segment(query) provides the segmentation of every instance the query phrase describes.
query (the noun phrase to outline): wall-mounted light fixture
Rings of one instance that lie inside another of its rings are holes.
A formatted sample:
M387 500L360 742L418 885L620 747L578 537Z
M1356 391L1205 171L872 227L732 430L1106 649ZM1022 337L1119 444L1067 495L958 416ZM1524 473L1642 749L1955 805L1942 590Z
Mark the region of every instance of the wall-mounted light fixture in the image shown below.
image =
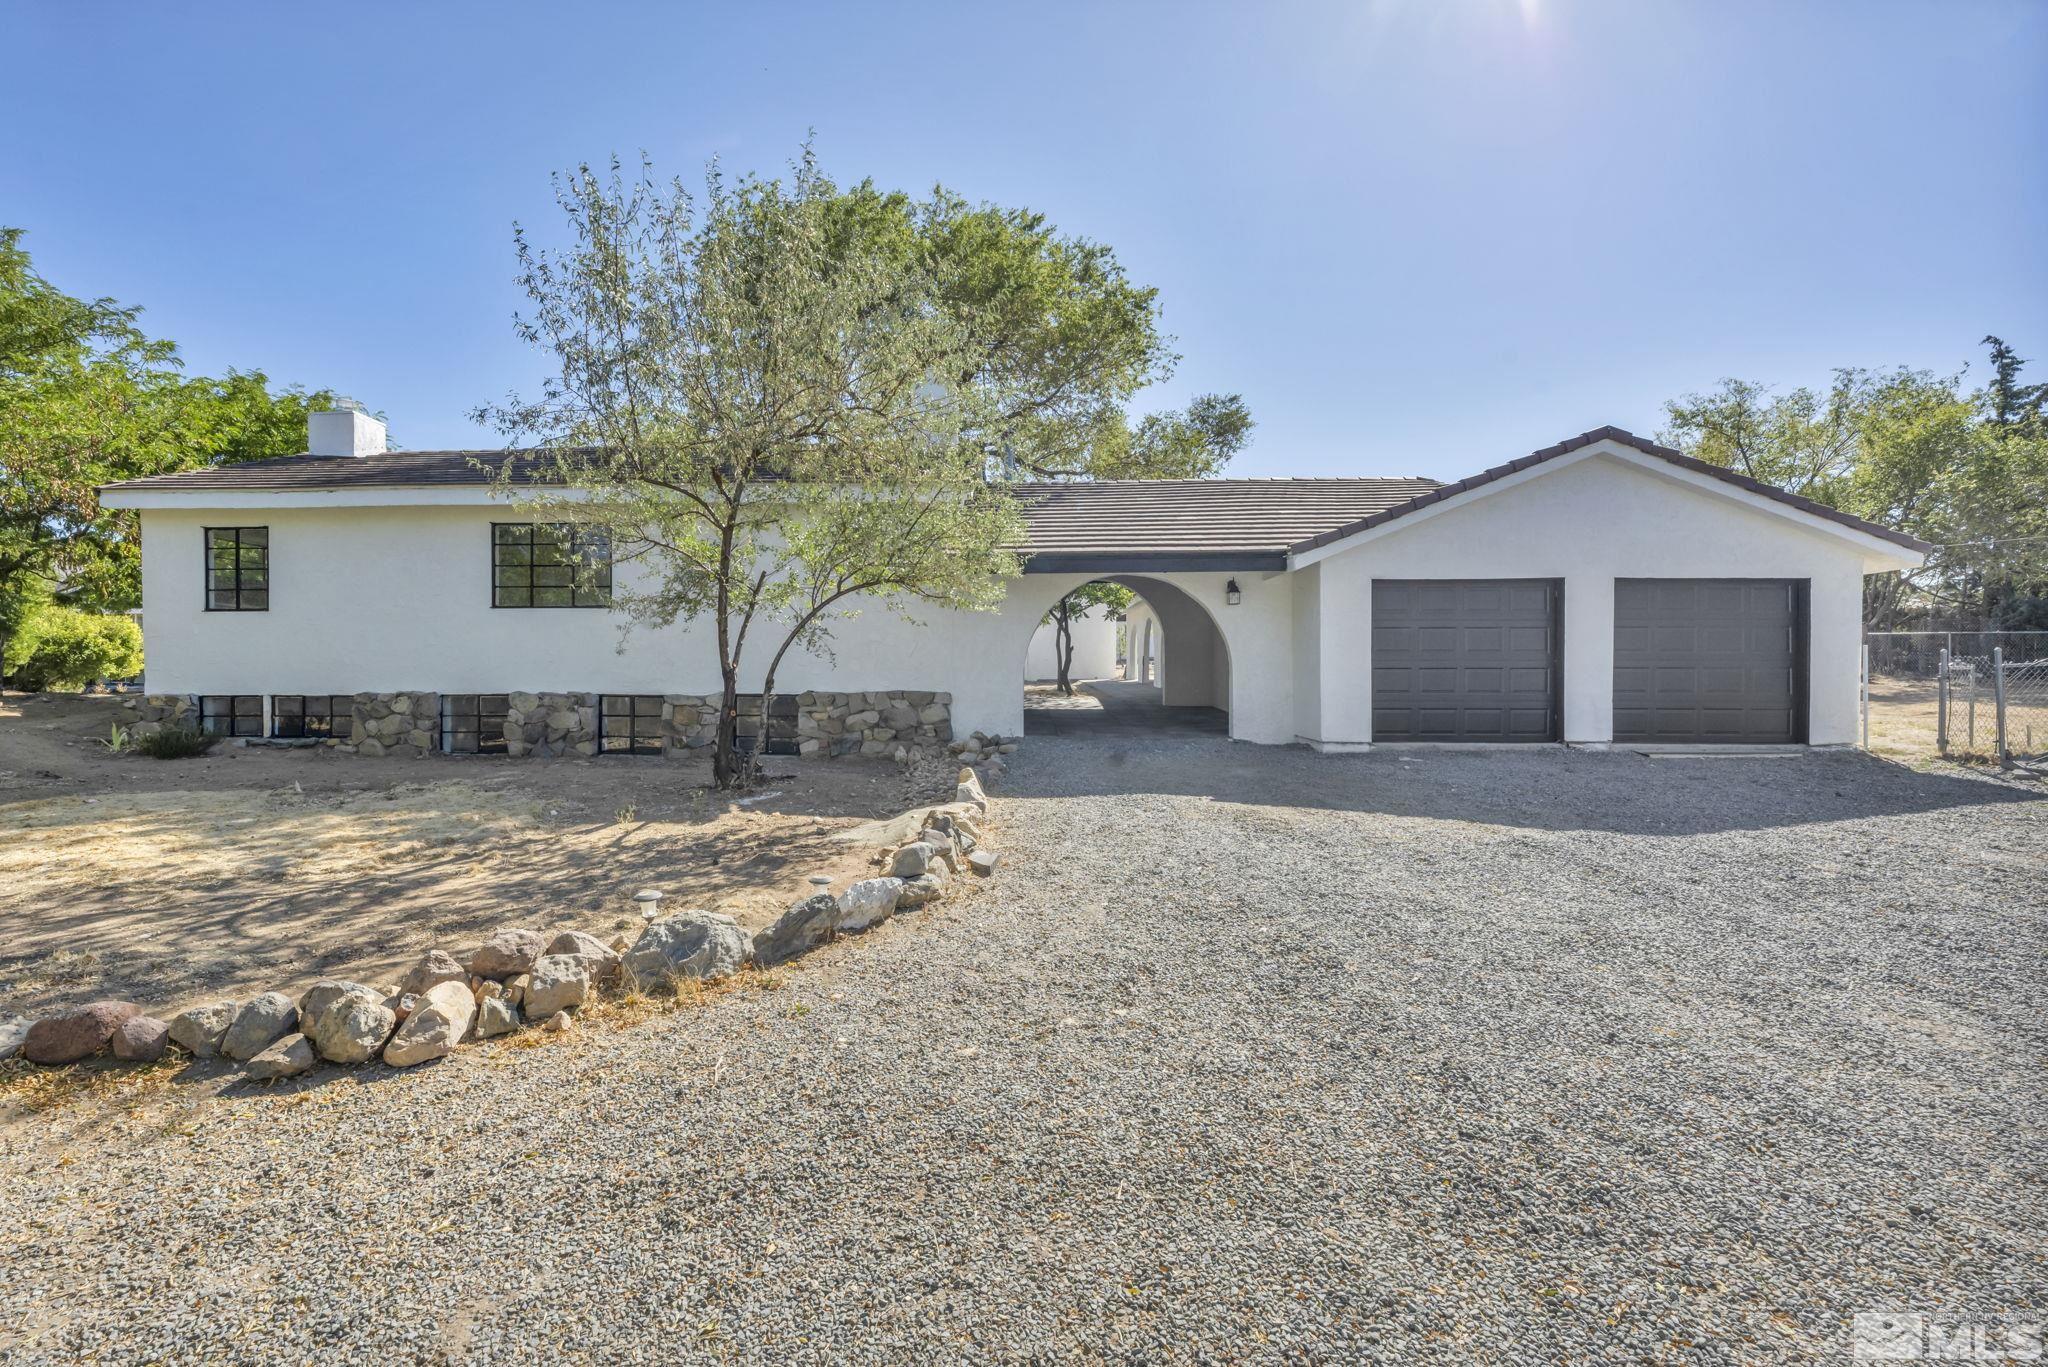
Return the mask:
M1238 605L1242 598L1240 587L1234 578L1226 582L1225 591L1226 603L1230 605Z

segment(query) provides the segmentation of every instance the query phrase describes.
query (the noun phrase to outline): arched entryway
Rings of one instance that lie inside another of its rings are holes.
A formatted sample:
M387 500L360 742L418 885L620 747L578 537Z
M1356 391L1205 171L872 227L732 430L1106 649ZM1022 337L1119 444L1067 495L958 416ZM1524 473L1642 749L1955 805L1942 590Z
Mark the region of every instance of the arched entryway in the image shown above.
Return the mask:
M1121 584L1135 595L1125 610L1117 666L1102 677L1075 677L1073 694L1065 696L1049 683L1025 681L1025 735L1126 738L1177 734L1229 736L1230 728L1231 660L1222 630L1208 608L1179 587L1156 577L1118 574L1058 587L1053 601L1088 582ZM1033 673L1027 664L1021 675Z

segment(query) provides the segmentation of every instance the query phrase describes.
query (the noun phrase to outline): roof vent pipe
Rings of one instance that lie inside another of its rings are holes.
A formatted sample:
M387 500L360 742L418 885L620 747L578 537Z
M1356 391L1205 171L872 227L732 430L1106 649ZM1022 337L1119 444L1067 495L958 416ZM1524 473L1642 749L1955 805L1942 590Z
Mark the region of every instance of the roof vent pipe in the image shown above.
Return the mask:
M314 456L337 457L358 457L385 453L388 448L386 424L353 399L336 399L335 409L308 413L308 453Z

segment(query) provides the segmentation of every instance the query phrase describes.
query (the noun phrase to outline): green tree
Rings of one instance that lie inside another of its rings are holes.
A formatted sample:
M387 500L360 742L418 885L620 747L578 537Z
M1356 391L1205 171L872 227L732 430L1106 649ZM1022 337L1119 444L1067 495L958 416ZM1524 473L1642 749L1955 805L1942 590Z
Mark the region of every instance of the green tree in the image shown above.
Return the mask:
M535 454L499 467L501 485L538 516L583 524L629 574L614 577L614 602L635 626L709 617L723 690L713 776L725 787L750 783L754 766L736 743L741 669L753 633L775 630L760 688L767 695L792 647L829 655L832 623L861 610L988 609L1000 603L1022 530L1011 478L1210 473L1244 442L1251 420L1236 396L1203 396L1183 411L1129 421L1128 400L1173 371L1154 292L1131 285L1107 248L1059 235L1037 215L972 206L941 190L926 202L831 183L806 147L788 182L747 178L730 187L714 166L700 207L682 187L581 169L555 183L571 241L551 253L514 230L522 283L533 303L519 334L553 355L556 371L535 398L479 408L477 416Z
M1042 623L1054 627L1057 688L1061 694L1071 696L1074 692L1071 675L1074 646L1072 624L1091 608L1104 608L1112 617L1121 616L1136 595L1126 587L1106 581L1094 581L1077 588L1065 596L1045 614Z
M520 333L552 353L560 369L536 398L478 410L510 438L536 444L531 457L499 466L500 486L538 516L573 522L633 573L613 576L613 600L635 626L709 617L715 636L723 697L713 763L721 787L751 782L754 757L738 747L738 684L752 634L773 631L760 692L772 695L780 663L794 646L829 654L832 623L866 608L909 613L918 606L973 610L998 604L1022 526L1010 491L983 478L982 453L968 439L982 393L934 382L965 367L968 338L939 304L940 264L835 241L832 213L838 192L806 152L789 181L746 179L731 187L713 170L700 208L683 188L580 170L556 184L574 243L554 253L516 236L523 284L533 302Z
M87 612L47 605L32 615L6 642L3 661L9 673L31 692L57 689L76 690L100 679L130 679L141 672L143 662L141 629L126 615Z
M939 301L969 339L950 383L980 392L965 439L978 445L996 470L1045 479L1202 477L1216 473L1247 442L1254 423L1243 400L1236 394L1203 394L1181 409L1130 419L1129 406L1138 392L1172 378L1180 358L1161 329L1158 291L1132 282L1108 245L1061 233L1040 213L971 202L940 186L925 200L877 189L870 180L838 196L831 209L835 248L847 252L885 254L905 266L926 261L939 278Z
M1694 456L1931 542L1935 548L1924 568L1902 575L1872 576L1866 584L1866 625L1883 629L1933 614L1948 622L2021 626L2048 596L2048 438L2039 417L2043 387L2019 384L2022 363L1993 337L1993 381L1972 394L1961 378L1902 368L1887 372L1840 370L1825 394L1802 388L1778 395L1758 384L1730 379L1711 393L1689 395L1668 404L1665 441Z
M18 228L0 228L0 601L23 593L30 581L67 584L82 604L128 607L139 601L139 547L134 513L101 508L95 491L102 483L212 464L302 451L305 413L330 401L328 392L272 391L262 371L231 371L221 380L185 376L174 344L145 336L136 323L140 310L108 299L85 300L68 295L36 273Z

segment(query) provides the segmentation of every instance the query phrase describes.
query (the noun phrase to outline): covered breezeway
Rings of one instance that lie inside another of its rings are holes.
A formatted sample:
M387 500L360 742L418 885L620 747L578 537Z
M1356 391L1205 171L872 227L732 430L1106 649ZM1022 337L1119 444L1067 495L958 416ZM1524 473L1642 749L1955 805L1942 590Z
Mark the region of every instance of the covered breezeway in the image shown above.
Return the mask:
M1053 685L1033 678L1028 663L1022 671L1024 734L1127 739L1174 734L1231 735L1232 654L1217 616L1194 593L1162 576L1114 573L1067 582L1056 591L1060 597L1091 582L1112 582L1137 594L1129 607L1121 677L1074 678L1074 693L1063 694Z
M1023 733L1028 737L1045 736L1087 739L1140 739L1174 735L1228 736L1229 714L1221 708L1193 706L1171 707L1164 704L1160 687L1136 680L1101 679L1076 682L1073 696L1062 695L1049 686L1035 685L1026 690Z

